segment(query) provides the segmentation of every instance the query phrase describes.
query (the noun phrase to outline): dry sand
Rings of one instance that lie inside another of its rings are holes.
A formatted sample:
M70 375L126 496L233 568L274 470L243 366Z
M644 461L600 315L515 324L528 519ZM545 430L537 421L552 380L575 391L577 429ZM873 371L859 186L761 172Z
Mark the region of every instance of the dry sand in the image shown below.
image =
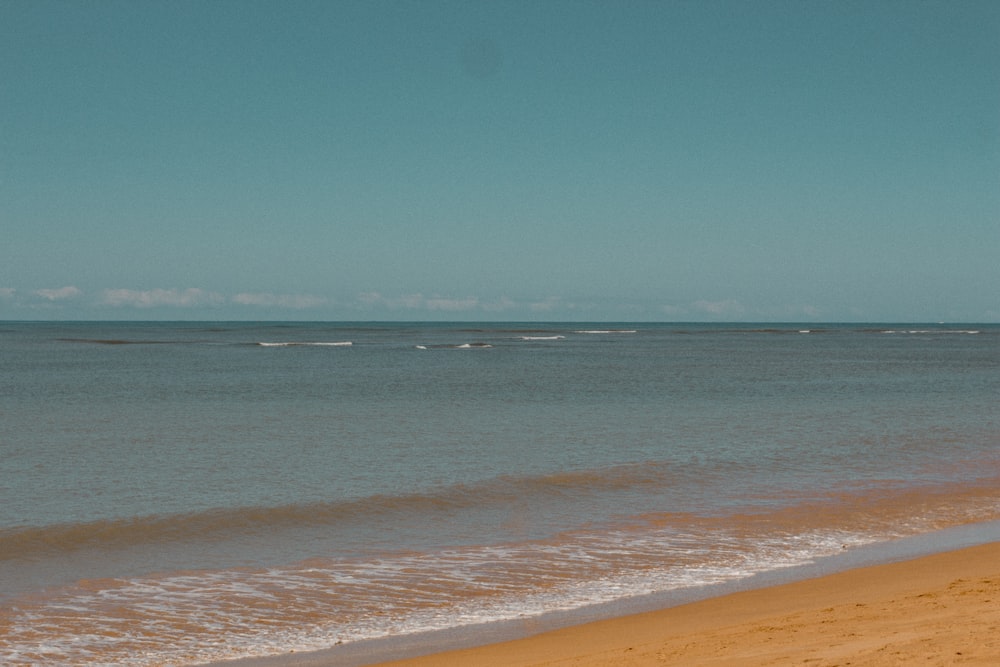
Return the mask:
M1000 542L900 562L857 569L810 580L732 594L682 606L561 629L518 640L388 663L382 667L484 667L711 666L743 667L801 665L806 667L928 665L965 665L1000 666Z

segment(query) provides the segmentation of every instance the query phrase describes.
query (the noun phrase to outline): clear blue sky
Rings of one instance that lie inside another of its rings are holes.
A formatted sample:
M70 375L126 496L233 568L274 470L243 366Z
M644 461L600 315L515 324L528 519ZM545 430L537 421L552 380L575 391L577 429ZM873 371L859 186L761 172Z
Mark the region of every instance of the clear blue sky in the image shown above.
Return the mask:
M182 2L0 0L0 319L297 319L904 321L1000 321L1000 2L667 0L663 2L456 1Z

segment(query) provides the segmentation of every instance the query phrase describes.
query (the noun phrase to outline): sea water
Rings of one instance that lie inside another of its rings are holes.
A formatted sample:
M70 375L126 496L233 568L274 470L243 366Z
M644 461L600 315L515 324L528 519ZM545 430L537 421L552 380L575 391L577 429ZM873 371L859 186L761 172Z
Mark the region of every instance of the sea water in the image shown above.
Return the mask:
M231 658L280 654L513 619L707 586L807 563L831 554L945 528L1000 518L1000 325L766 325L527 323L0 323L0 663L11 665L189 665Z

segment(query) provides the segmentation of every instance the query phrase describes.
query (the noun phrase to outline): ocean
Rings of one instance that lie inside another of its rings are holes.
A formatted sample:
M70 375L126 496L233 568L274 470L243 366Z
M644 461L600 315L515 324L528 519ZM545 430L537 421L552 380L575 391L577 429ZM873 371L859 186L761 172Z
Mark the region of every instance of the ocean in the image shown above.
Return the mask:
M380 638L520 621L656 595L679 595L946 528L1000 520L1000 325L533 323L406 323L0 322L0 663L7 665L185 665L351 646L357 655Z

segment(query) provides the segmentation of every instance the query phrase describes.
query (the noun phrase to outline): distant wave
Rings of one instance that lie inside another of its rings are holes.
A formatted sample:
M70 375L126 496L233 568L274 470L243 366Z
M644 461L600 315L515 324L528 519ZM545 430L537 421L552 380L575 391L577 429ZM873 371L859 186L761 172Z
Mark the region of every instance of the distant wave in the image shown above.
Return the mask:
M59 338L55 340L62 342L80 343L109 345L150 345L177 344L179 341L147 340L113 339L98 339L76 338Z
M542 341L561 340L567 338L563 335L553 335L549 336L520 336L520 339L524 341Z
M607 329L603 330L578 330L574 333L581 334L632 334L637 333L637 330L631 329Z
M981 330L964 330L960 329L956 330L932 329L907 329L899 330L889 329L887 330L880 330L879 333L886 334L900 334L913 335L917 334L924 335L972 335L979 334Z
M736 328L721 332L719 333L740 334L768 334L783 335L800 334L823 333L827 330L820 328L814 328L806 329L793 327L791 328L765 327L748 329ZM702 333L712 333L710 332L699 332Z
M199 340L151 340L108 338L59 338L58 341L62 342L117 346L122 345L193 345L209 343L211 341ZM269 342L261 341L252 344L259 346L266 347L313 346L353 346L353 341L336 341L332 342L316 341L289 341Z
M280 347L303 346L331 346L335 347L352 346L354 342L350 341L324 342L301 342L293 341L291 342L258 342L256 345L266 347Z
M485 349L494 347L490 343L475 342L473 343L451 344L415 345L416 349L424 350L433 349Z
M458 329L458 332L475 334L479 335L484 334L523 334L527 335L538 334L545 334L552 333L555 329L547 328L510 328L502 326L492 328L468 328Z

